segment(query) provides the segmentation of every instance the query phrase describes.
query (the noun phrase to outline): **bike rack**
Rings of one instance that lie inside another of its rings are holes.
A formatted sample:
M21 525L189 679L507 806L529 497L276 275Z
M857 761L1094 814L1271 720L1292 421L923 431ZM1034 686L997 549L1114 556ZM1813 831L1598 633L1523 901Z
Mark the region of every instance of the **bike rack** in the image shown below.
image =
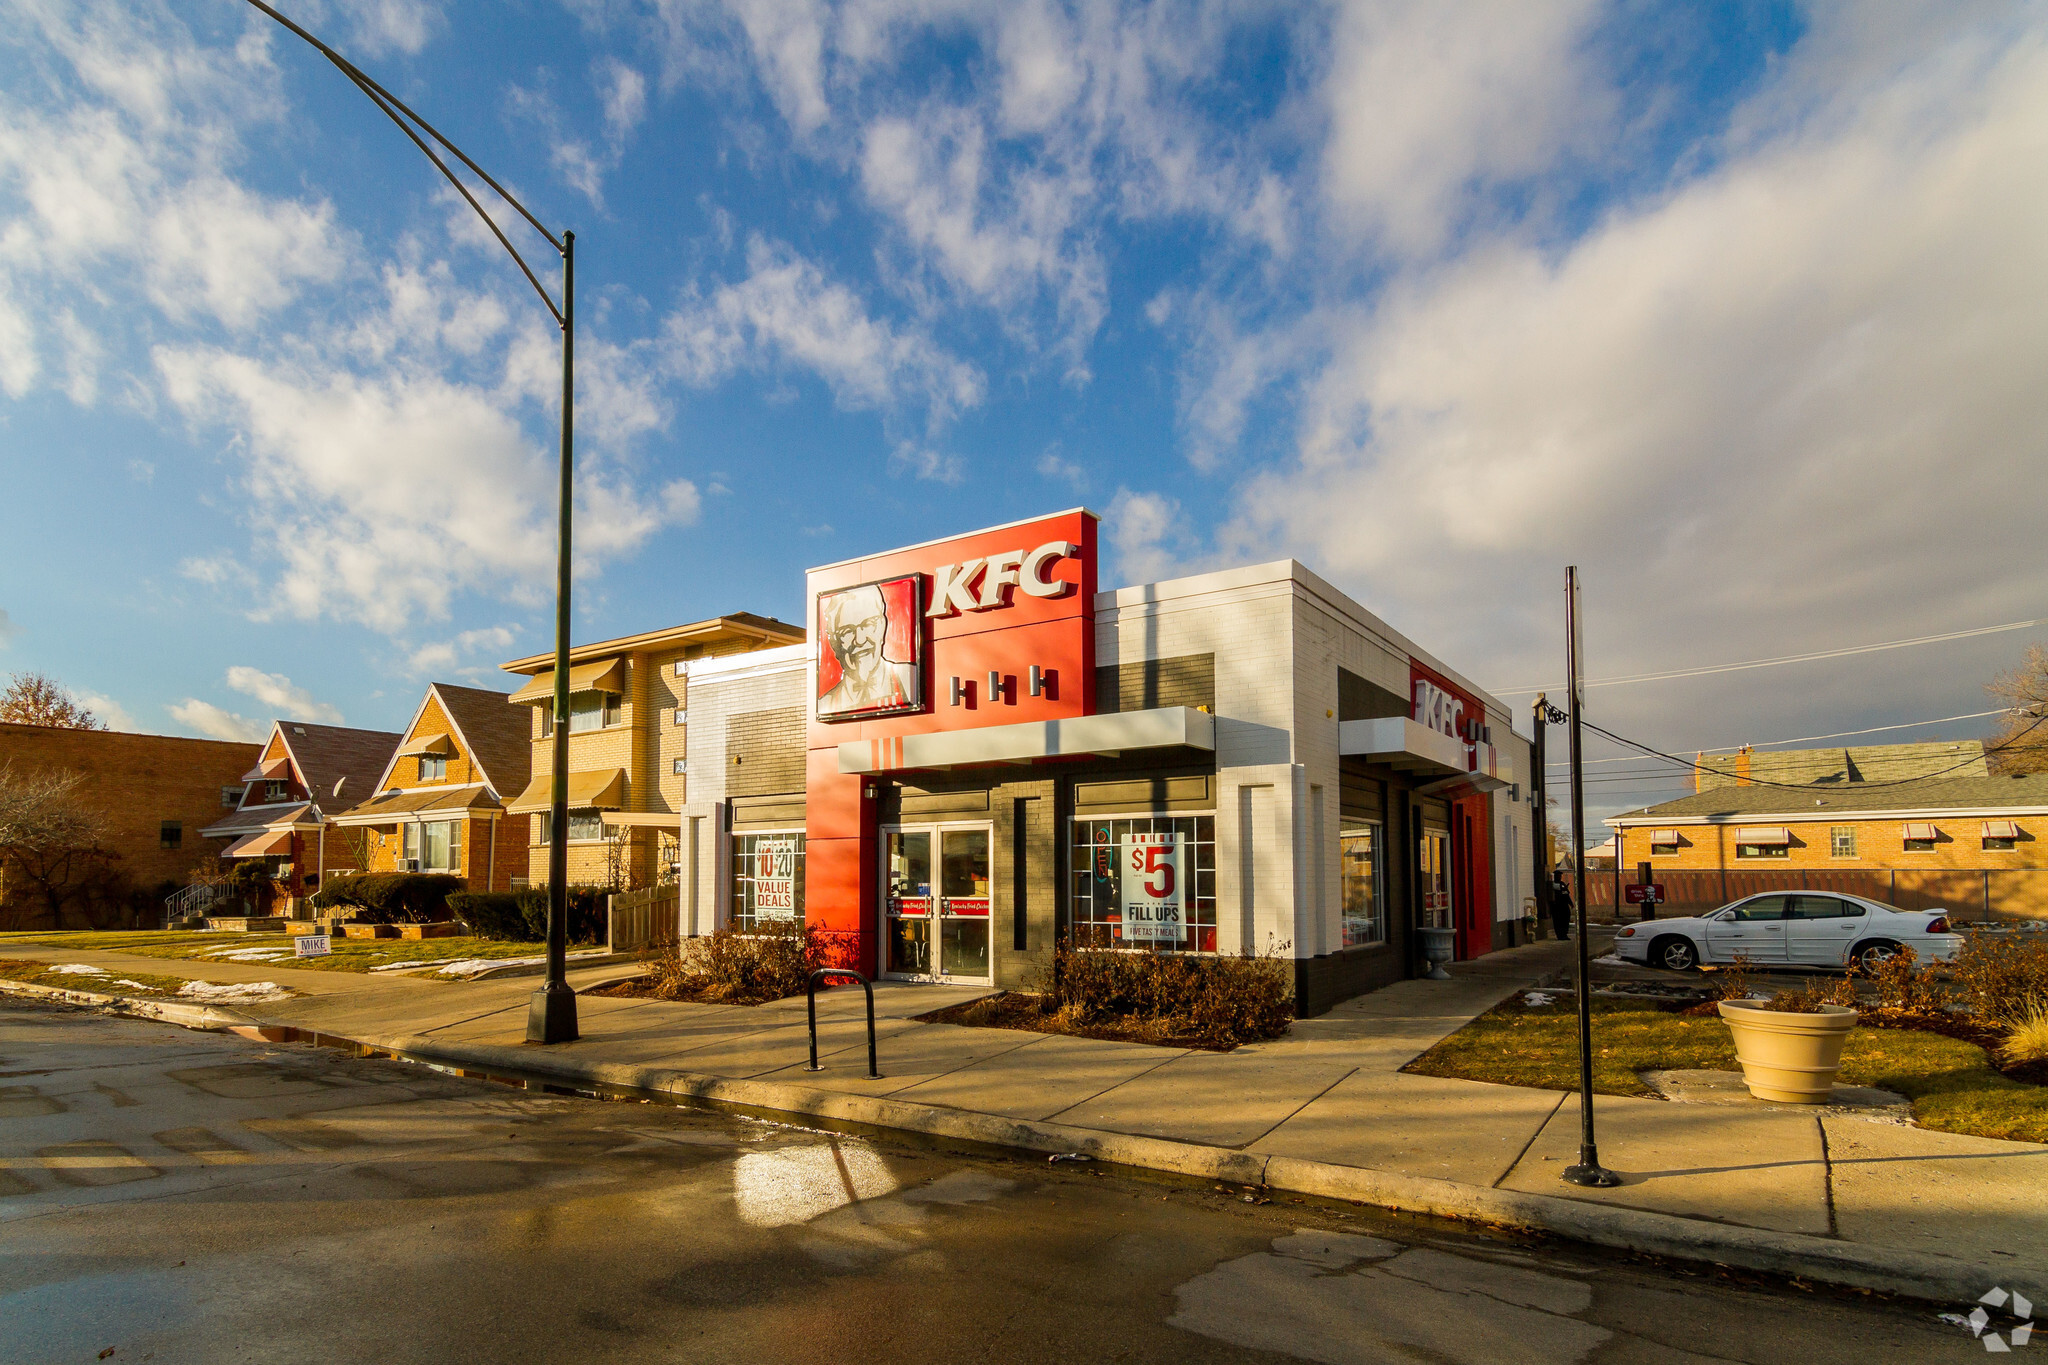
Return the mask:
M809 1030L810 1058L807 1070L814 1073L823 1070L818 1061L815 999L817 984L821 978L832 976L847 978L861 985L866 997L869 1078L880 1078L877 1062L874 1001L871 983L859 973L850 969L826 967L812 971L807 980L807 1010Z

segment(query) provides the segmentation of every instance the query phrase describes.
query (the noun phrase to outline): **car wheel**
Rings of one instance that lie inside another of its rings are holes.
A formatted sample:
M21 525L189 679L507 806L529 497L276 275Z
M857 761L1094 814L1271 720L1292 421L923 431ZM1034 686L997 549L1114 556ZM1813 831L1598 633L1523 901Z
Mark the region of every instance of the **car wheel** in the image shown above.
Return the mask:
M1854 960L1857 966L1867 972L1897 954L1899 945L1886 941L1875 941L1858 946L1853 955Z
M1698 953L1693 944L1685 938L1674 936L1667 936L1655 941L1648 956L1652 964L1667 970L1681 972L1693 970L1698 964Z

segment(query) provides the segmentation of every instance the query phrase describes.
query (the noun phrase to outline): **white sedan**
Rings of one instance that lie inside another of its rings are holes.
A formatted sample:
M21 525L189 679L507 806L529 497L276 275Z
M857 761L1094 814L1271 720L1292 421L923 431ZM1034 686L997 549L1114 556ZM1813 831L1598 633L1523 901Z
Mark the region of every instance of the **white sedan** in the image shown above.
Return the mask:
M1702 916L1644 921L1620 928L1613 949L1622 960L1675 971L1689 970L1703 964L1731 964L1738 955L1763 968L1778 964L1844 967L1853 961L1867 968L1908 946L1920 961L1949 959L1957 953L1963 938L1952 930L1943 911L1904 911L1855 896L1809 892L1773 892L1748 897Z

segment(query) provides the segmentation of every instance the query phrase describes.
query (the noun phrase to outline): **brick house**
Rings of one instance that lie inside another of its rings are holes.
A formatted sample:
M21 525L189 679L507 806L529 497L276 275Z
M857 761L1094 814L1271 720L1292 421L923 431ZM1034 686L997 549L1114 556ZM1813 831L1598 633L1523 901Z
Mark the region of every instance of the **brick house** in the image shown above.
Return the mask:
M296 911L302 898L311 894L328 871L358 870L346 851L328 837L332 815L355 804L387 766L401 738L400 734L278 720L261 748L255 765L240 776L246 788L234 811L199 831L203 837L227 841L218 854L222 860L263 859L271 871L274 884L287 896L287 908Z
M506 890L527 872L530 816L506 813L505 799L526 789L530 776L529 720L506 706L506 693L441 683L431 683L391 757L365 800L334 817L336 832L354 862L367 872L414 870L463 876L473 890Z
M749 613L737 613L681 626L575 647L570 654L570 716L568 870L572 883L609 881L615 861L620 878L633 886L673 877L681 809L687 797L688 731L685 665L690 661L791 645L805 640L803 628ZM502 668L529 679L505 700L532 713L524 720L531 748L530 781L506 807L510 815L532 816L524 879L534 885L546 882L551 821L553 652L507 662Z
M215 849L201 841L202 829L242 802L244 774L258 758L258 745L244 743L9 723L0 725L0 767L23 773L47 771L79 773L84 779L77 797L107 822L106 849L117 856L106 871L129 891L152 892L167 882L186 883L196 863L213 861ZM42 906L12 908L7 918L20 914L46 916ZM106 920L116 907L103 903L94 914ZM0 886L0 904L7 903L6 888Z
M1674 904L1724 900L1784 883L1847 891L1910 908L1932 905L2005 917L2048 917L2048 773L2016 776L1927 777L1902 781L1831 780L1795 787L1748 785L1719 787L1608 819L1621 846L1620 878L1632 882L1644 862L1657 880L1701 882L1698 895L1666 894Z

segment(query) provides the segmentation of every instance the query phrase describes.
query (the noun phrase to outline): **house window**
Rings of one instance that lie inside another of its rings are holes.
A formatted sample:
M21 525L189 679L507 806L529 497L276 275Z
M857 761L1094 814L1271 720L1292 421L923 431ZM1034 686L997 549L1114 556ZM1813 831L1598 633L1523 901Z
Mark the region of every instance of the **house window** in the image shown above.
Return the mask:
M160 848L167 850L175 850L180 848L182 843L182 821L168 820L160 822Z
M1857 858L1857 834L1854 826L1833 826L1830 833L1831 856L1837 858Z
M600 841L605 837L605 829L601 815L596 810L571 810L568 814L568 839L570 843ZM539 815L539 844L546 845L552 841L552 812L543 811Z
M801 829L734 835L730 927L739 932L753 932L767 924L804 921L804 855L806 836Z
M1675 856L1679 853L1679 845L1673 841L1668 843L1652 843L1651 848L1652 857Z
M687 760L683 758L675 758L672 763L672 773L675 775L685 775L687 771Z
M1384 846L1383 827L1377 823L1363 823L1340 831L1340 884L1344 948L1385 942L1384 866L1381 851Z
M2010 851L2014 849L2016 840L2011 837L1990 836L1983 839L1982 846L1985 851Z
M680 726L686 724L687 712L686 708L678 707L673 711L673 723Z
M620 709L617 697L610 692L586 691L573 694L570 699L570 712L569 729L571 734L608 727L618 722Z
M264 783L264 798L267 803L276 803L286 801L289 796L289 783L281 780L271 780Z
M419 780L423 782L446 780L448 759L444 756L430 756L419 757Z
M1738 860L1789 858L1789 846L1784 844L1769 844L1741 843L1736 846L1735 854Z
M1123 947L1120 855L1125 834L1177 834L1183 837L1191 880L1185 884L1184 935L1180 942L1132 941L1128 946L1202 952L1217 951L1214 817L1160 814L1106 819L1075 819L1072 824L1069 870L1073 886L1072 913L1075 944L1084 947Z
M223 808L232 808L238 806L243 798L244 790L243 786L222 786L220 793L220 803Z
M1907 839L1903 841L1903 852L1932 852L1935 848L1935 840Z
M403 825L403 858L418 860L420 871L443 872L459 872L462 855L462 822L446 821Z

